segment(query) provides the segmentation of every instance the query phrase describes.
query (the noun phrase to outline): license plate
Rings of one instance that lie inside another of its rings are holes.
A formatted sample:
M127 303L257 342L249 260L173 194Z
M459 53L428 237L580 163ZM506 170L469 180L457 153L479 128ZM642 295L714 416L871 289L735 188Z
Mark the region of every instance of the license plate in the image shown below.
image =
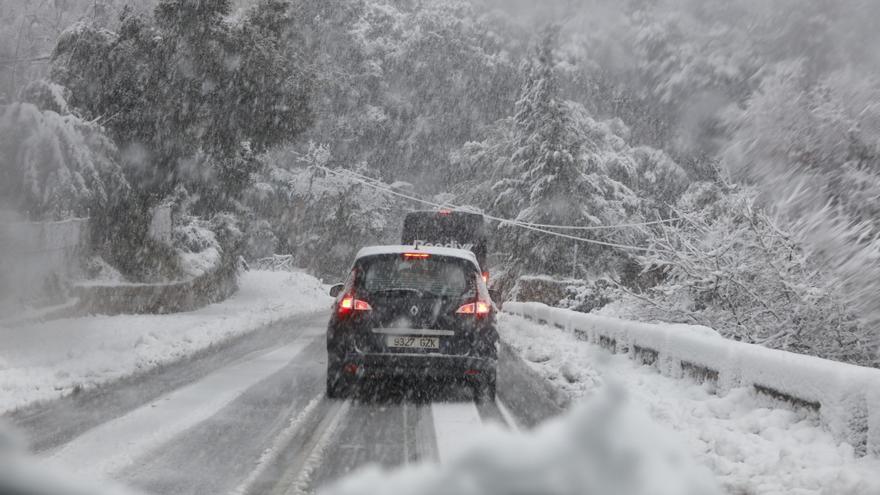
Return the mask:
M432 349L439 349L440 345L439 344L440 339L436 337L408 336L386 336L386 345L389 347L399 348Z

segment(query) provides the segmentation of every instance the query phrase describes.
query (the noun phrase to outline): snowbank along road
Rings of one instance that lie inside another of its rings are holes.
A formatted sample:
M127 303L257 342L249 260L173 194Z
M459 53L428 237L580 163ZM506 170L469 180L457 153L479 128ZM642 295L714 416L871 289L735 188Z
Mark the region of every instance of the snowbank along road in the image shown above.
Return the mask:
M524 358L530 369L540 374L573 401L586 400L604 385L613 384L625 391L633 405L649 414L653 422L676 433L678 439L687 443L689 455L701 465L709 468L726 494L831 494L870 495L880 494L880 458L874 455L859 456L852 445L835 437L814 410L789 404L742 385L723 391L711 383L685 376L675 377L662 374L657 366L642 364L625 353L613 354L599 344L588 342L570 329L558 328L549 322L543 324L507 314L502 315L500 329L504 341ZM721 345L728 341L716 337Z

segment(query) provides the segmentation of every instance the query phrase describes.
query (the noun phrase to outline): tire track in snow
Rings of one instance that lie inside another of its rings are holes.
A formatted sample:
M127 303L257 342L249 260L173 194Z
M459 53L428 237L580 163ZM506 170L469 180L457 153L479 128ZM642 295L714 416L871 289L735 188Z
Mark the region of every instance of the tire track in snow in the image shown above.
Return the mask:
M83 475L98 478L111 476L134 462L136 458L157 448L189 428L207 419L225 407L259 381L281 370L300 354L315 337L311 335L301 337L289 344L272 351L218 370L198 381L168 394L127 414L88 431L48 455L48 462Z
M236 489L232 491L232 495L245 495L263 474L271 463L276 462L281 452L294 438L310 415L315 411L317 407L324 398L323 390L320 395L312 399L296 416L291 418L286 428L279 433L271 447L267 448L256 462L254 470Z
M272 495L302 495L307 494L312 481L312 475L324 459L325 452L335 438L337 432L342 419L346 417L351 407L351 399L343 402L333 401L329 411L316 430L316 434L305 444L301 447L304 457L285 473L276 485L276 489L272 491Z
M173 391L198 381L215 371L277 348L325 326L327 316L325 310L281 319L260 329L219 341L206 348L172 361L93 388L88 388L75 395L70 395L12 413L5 417L28 438L30 447L37 455L47 455L91 429L155 401Z
M466 445L468 440L483 429L483 421L474 402L434 402L431 406L436 443L439 460L443 463L455 456Z

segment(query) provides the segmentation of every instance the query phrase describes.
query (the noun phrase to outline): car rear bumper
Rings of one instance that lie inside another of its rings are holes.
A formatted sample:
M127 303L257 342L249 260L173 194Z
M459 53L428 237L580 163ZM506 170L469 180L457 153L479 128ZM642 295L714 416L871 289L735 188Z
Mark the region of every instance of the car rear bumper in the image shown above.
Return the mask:
M350 373L355 373L360 377L372 378L377 377L404 377L446 379L468 379L495 378L497 359L484 357L418 353L360 353L346 356L341 364ZM357 366L356 371L351 365Z

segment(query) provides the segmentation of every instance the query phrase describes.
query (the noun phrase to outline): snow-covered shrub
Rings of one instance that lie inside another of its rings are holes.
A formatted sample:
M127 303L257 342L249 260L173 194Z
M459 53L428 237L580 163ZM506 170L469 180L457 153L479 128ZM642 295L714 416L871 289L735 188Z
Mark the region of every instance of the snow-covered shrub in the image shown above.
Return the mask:
M245 240L241 225L241 212L219 212L212 216L208 223L210 229L215 235L224 255L236 257L242 252L243 244Z
M180 266L184 275L192 277L206 273L217 267L220 261L220 248L213 232L197 224L193 223L185 226L181 229L175 229L175 240L184 244L177 250L180 261Z
M665 282L640 294L631 294L632 316L676 322L695 323L713 327L727 337L780 349L861 364L880 364L875 344L876 333L863 323L847 304L838 281L821 262L804 249L804 240L793 234L783 218L773 216L757 201L758 193L751 188L699 183L693 185L680 202L678 212L683 218L679 223L657 226L651 239L655 253L640 258L642 265L666 272Z
M13 103L0 110L0 199L3 207L22 212L34 219L61 219L73 216L89 216L89 211L106 208L112 198L127 194L128 186L118 162L118 151L99 126L70 114L62 115L52 110L43 110L31 103ZM59 88L47 84L53 91L51 101L58 109L66 107Z
M224 263L231 263L242 250L245 238L240 228L240 223L237 217L230 213L218 213L209 220L204 220L182 211L175 219L176 223L172 235L172 246L178 257L182 275L189 277L195 277L219 268Z
M565 295L569 285L577 283L577 280L569 280L556 278L548 276L542 276L526 275L518 278L514 287L509 291L511 296L514 296L516 301L530 301L541 302L550 305L556 305Z
M58 84L48 81L44 79L40 79L31 83L23 89L19 96L21 101L31 103L37 106L40 110L47 111L52 111L61 115L71 114L69 106L67 102L71 92L66 88Z
M580 312L591 312L601 308L620 297L620 292L614 283L604 278L601 278L591 282L580 284L573 284L566 286L564 298L557 302L556 306L569 309Z
M600 278L593 280L588 280L561 278L546 276L527 275L519 277L510 289L502 288L504 299L522 302L540 302L551 306L569 309L580 312L591 312L601 308L621 297L621 292L618 288L618 284L606 278ZM499 290L499 285L493 281L493 287Z
M246 195L245 201L257 216L268 219L278 240L278 254L293 254L298 267L305 268L320 276L339 277L343 275L357 250L366 245L380 243L398 243L404 208L403 203L362 184L359 180L327 173L316 166L337 168L326 146L311 144L308 150L301 154L290 149L280 150L269 158L269 164ZM354 172L370 173L362 163ZM391 187L379 181L381 187Z
M174 227L173 234L173 242L176 247L186 252L197 253L210 249L219 250L219 245L217 241L216 236L206 225L195 217L189 216L178 218L179 224Z

